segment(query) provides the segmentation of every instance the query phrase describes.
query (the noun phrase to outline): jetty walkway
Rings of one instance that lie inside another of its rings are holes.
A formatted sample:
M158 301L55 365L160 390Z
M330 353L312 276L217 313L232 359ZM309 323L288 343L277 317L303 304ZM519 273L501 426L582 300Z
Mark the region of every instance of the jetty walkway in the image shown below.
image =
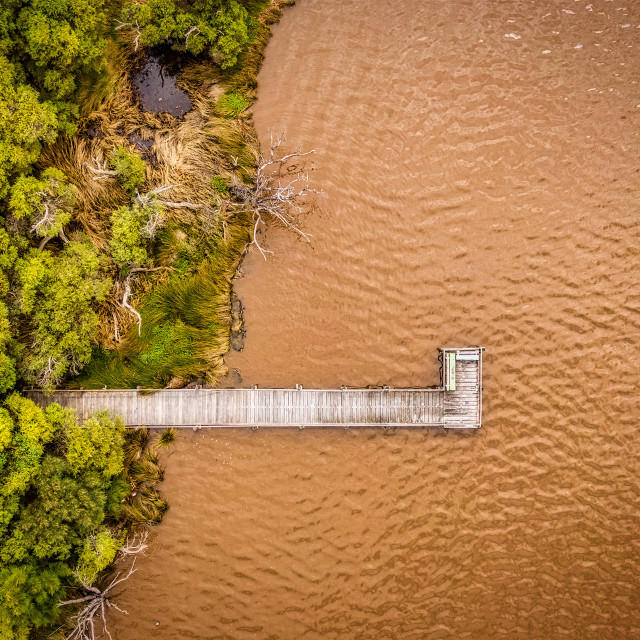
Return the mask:
M42 407L54 402L75 409L82 421L97 411L106 409L121 416L127 427L250 427L254 428L357 427L440 427L450 429L476 429L481 427L482 401L482 362L483 348L440 349L441 375L440 386L436 388L412 389L378 388L357 389L347 388L326 390L297 388L293 389L202 389L144 390L138 389L57 391L47 396L40 390L29 391L28 395Z

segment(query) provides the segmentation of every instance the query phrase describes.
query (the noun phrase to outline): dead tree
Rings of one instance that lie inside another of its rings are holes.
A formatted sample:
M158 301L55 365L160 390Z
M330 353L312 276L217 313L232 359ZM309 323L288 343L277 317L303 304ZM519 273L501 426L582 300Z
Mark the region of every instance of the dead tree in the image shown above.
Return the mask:
M119 20L115 21L119 24L115 28L115 30L121 30L119 29L129 28L133 31L134 35L133 42L134 47L134 51L138 52L137 51L139 47L139 41L142 34L142 29L137 20L130 22L123 22ZM134 3L134 5L138 5L140 3Z
M186 208L196 210L205 208L205 204L200 204L188 202L177 202L160 199L158 196L165 191L183 186L179 184L173 185L164 185L156 188L146 193L142 194L136 191L136 202L142 207L148 206L150 204L156 204L171 208Z
M138 326L138 335L141 336L142 318L140 314L129 302L129 300L132 294L131 289L132 280L137 273L146 272L152 272L170 268L168 267L161 267L149 268L135 267L130 269L128 274L124 281L124 292L120 305L131 313L136 317ZM117 341L118 339L118 332L117 325L114 325L114 331Z
M268 158L260 154L254 185L248 186L234 187L233 194L239 202L227 202L227 208L234 213L251 212L254 217L253 243L266 260L266 253L271 253L260 245L257 235L259 230L269 219L278 221L286 227L293 230L310 243L310 237L298 227L297 218L307 195L311 193L322 193L309 187L309 175L302 169L290 166L283 177L283 168L289 161L312 154L314 150L303 152L299 150L284 155L279 152L286 139L282 134L275 139L272 132Z
M94 175L93 180L98 181L107 179L116 178L118 174L115 170L108 169L106 162L100 162L97 157L94 157L95 167L86 162L85 167Z
M146 541L148 536L147 532L126 541L118 555L118 559L122 560L132 555L134 559L127 573L119 572L109 581L106 587L102 590L90 584L78 573L74 574L86 595L59 603L59 607L74 605L83 605L80 611L70 618L75 621L72 631L66 636L66 640L96 640L96 623L99 622L108 638L113 640L107 626L106 616L107 610L114 609L128 616L126 611L122 609L112 601L114 589L128 579L135 571L136 556L144 551L147 547Z

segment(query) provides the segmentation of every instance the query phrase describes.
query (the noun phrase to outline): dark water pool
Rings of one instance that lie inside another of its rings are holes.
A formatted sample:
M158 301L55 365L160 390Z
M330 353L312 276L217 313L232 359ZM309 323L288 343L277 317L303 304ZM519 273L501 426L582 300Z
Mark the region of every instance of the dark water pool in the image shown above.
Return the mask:
M146 111L156 113L162 112L171 114L177 117L182 117L192 108L192 104L186 92L179 88L176 81L179 73L179 66L171 64L161 55L149 55L136 75L133 80L142 106Z

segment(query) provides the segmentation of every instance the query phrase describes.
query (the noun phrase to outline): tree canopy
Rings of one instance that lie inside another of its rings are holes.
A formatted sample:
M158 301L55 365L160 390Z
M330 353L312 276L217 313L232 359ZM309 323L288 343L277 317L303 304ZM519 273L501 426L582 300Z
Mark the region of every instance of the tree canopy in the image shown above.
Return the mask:
M72 95L76 87L76 77L78 73L102 64L106 42L100 35L105 19L102 0L4 0L0 15L0 53L14 59L20 59L27 79L62 111L77 111L65 103Z
M181 8L172 0L150 0L144 4L131 3L125 6L122 16L122 24L131 27L136 33L137 41L144 46L154 46L166 42L171 42L196 55L205 51L224 68L230 67L236 64L238 56L249 40L248 22L249 18L246 9L234 0L198 0L186 8Z
M129 152L123 146L118 146L113 150L109 156L109 164L116 173L119 180L125 190L132 195L142 187L145 181L145 165L143 160L138 154Z
M110 247L113 260L120 268L126 271L131 267L145 267L151 262L147 248L148 240L152 238L159 223L164 207L157 202L157 198L152 198L144 205L137 202L129 206L121 207L113 212L111 217L112 225L112 238L110 242Z
M21 372L25 380L46 389L54 388L68 372L76 373L91 357L91 342L96 332L98 317L92 305L104 299L112 283L99 272L104 259L88 240L69 242L58 255L45 251L31 250L16 262L16 269L20 290L18 302L18 311L31 327L29 348L20 362Z
M122 500L129 492L129 486L123 480L123 424L118 420L112 420L106 412L99 413L79 427L74 412L54 404L43 410L27 399L15 394L7 399L0 411L0 640L25 640L32 626L48 625L56 620L59 610L58 604L69 584L87 579L90 583L113 559L124 538L109 525L120 512Z
M48 168L42 173L41 180L31 176L20 176L15 182L11 190L9 205L16 219L26 219L29 224L29 230L36 235L46 237L58 234L71 219L75 202L75 188L69 184L65 175L62 171L54 168Z
M24 81L24 75L19 67L13 64L4 56L0 54L0 198L7 194L9 186L9 178L15 173L25 171L39 156L42 143L55 140L58 123L55 107L49 102L44 102L40 100L38 91Z

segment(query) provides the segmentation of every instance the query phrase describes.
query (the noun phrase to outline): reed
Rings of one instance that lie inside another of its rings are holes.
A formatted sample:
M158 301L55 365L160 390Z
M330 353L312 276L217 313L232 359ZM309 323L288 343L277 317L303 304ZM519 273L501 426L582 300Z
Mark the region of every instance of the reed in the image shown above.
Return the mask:
M168 184L179 185L170 192L170 200L201 204L201 209L168 209L150 251L155 264L166 269L136 277L130 302L142 315L142 329L139 336L135 317L119 304L124 291L118 270L112 263L105 268L105 276L115 282L110 296L98 309L100 321L93 361L69 387L176 387L198 377L213 385L227 371L222 358L229 348L231 280L253 234L252 214L231 215L224 209L220 180L232 191L233 187L254 182L259 146L249 111L238 112L238 107L250 104L256 96L257 76L270 34L269 25L280 17L281 8L291 2L270 3L265 0L245 3L254 18L251 30L252 43L233 69L222 70L202 60L192 60L182 71L178 84L189 93L194 108L180 121L170 115L144 112L136 101L130 78L140 59L116 34L109 46L107 71L92 89L88 82L80 87L86 107L82 132L69 139L60 140L42 154L41 165L60 167L78 188L78 206L73 233L84 233L107 254L110 237L111 211L131 201L116 179L96 180L90 166L105 165L116 146L135 151L129 138L132 134L152 142L145 168L145 179L149 189ZM220 113L221 97L235 95L231 112ZM93 138L85 133L92 128Z
M123 505L121 515L122 524L126 527L132 527L147 524L156 524L160 522L164 513L169 506L154 487L164 480L164 468L160 466L158 453L155 447L149 444L150 435L148 429L126 430L124 445L124 477L130 488L130 494Z
M148 444L149 440L149 429L128 429L125 431L123 448L124 454L124 463L125 469L128 469L134 461L138 459Z
M137 491L132 500L123 506L122 515L123 520L127 526L132 527L148 524L159 524L168 508L168 504L155 489L148 487L143 487Z
M167 428L163 430L158 438L157 443L157 447L162 448L168 447L172 443L174 442L177 436L177 429L173 428Z

